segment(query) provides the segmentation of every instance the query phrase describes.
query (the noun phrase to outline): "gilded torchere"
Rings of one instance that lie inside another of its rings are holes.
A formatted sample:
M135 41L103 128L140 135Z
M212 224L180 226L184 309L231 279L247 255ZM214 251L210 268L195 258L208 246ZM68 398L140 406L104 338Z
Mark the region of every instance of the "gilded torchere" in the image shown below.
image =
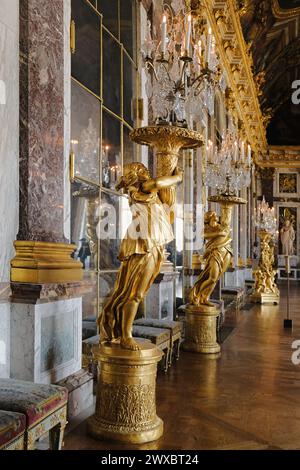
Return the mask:
M157 177L172 175L178 163L179 152L183 149L193 149L199 147L203 144L203 138L199 133L188 129L175 126L156 125L135 129L130 136L133 141L142 145L153 147L157 161ZM162 201L170 207L171 213L171 223L174 219L174 205L176 201L176 190L174 184L170 187L161 189L159 194Z
M210 197L210 202L218 202L221 206L221 215L220 220L215 212L210 211L205 214L205 219L204 238L207 240L205 249L204 260L204 268L191 291L190 296L190 302L187 306L186 311L186 337L183 349L201 353L220 353L220 346L217 342L216 333L216 322L220 312L214 303L210 302L210 297L217 283L221 276L228 268L232 260L233 254L231 244L231 226L232 210L235 204L245 204L246 201L238 197L226 195Z
M271 243L272 238L272 234L266 231L262 230L259 233L261 244L261 255L258 268L253 273L255 281L254 292L251 298L253 302L262 304L269 303L279 304L279 300L280 296L278 288L275 281L275 278L277 271L274 267L274 247Z
M98 389L96 413L89 422L89 431L94 437L107 438L125 442L140 443L157 439L163 434L163 422L156 416L155 397L155 388L157 363L161 358L162 354L153 344L138 342L132 337L132 326L140 303L145 297L161 268L165 245L174 239L172 228L168 214L161 199L161 192L182 182L182 171L175 167L172 175L159 177L154 180L145 166L141 162L125 165L123 174L115 189L122 190L128 195L133 218L121 245L119 255L121 265L116 283L99 319L100 333L99 359L101 363Z

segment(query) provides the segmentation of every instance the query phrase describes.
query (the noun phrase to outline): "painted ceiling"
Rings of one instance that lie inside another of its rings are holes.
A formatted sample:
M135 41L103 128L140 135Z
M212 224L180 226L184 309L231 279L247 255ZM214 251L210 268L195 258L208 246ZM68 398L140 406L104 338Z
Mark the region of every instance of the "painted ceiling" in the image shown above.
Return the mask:
M300 7L300 0L278 0L278 1L280 8L285 9L292 9Z
M295 80L300 80L300 0L244 0L240 14L245 40L249 44L254 63L254 74L262 79L262 94L260 98L263 113L272 115L267 131L269 145L300 145L300 105L292 104L292 85Z

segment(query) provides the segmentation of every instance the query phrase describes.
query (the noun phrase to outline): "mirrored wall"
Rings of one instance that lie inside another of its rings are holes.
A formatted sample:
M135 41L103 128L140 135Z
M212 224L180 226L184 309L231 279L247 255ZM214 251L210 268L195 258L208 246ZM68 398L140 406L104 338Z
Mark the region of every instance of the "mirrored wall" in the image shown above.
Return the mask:
M118 254L120 240L128 224L129 211L127 199L115 191L116 181L122 173L123 165L137 159L136 146L129 140L129 133L137 122L135 101L138 97L137 52L137 32L136 23L138 2L134 0L72 0L73 49L72 58L71 112L71 149L75 156L75 180L72 186L71 228L72 240L78 247L74 255L84 264L85 276L92 286L92 292L84 298L83 317L97 316L115 281L119 265Z

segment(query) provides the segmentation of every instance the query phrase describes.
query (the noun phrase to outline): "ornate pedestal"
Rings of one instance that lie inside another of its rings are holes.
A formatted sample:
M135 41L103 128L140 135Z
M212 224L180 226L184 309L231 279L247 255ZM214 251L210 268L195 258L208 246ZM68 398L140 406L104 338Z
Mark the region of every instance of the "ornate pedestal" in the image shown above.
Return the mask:
M100 345L98 358L101 363L98 384L96 414L88 421L88 431L94 438L107 439L134 444L139 444L154 441L160 438L163 433L163 423L156 413L156 381L157 365L163 354L151 343L141 342L141 351L133 351L122 349L119 344L111 344L107 343Z
M268 304L279 304L279 300L280 300L279 294L277 295L273 293L255 293L251 296L251 300L253 303Z
M209 354L219 353L221 349L219 344L217 343L216 328L217 317L220 315L220 311L217 307L201 306L197 307L189 304L186 309L186 321L185 340L183 344L183 349L187 351Z
M10 370L12 378L44 384L55 383L81 370L82 332L82 296L91 289L88 283L79 282L64 284L33 284L11 283L12 292L10 308L10 332L11 352L10 357L11 365Z

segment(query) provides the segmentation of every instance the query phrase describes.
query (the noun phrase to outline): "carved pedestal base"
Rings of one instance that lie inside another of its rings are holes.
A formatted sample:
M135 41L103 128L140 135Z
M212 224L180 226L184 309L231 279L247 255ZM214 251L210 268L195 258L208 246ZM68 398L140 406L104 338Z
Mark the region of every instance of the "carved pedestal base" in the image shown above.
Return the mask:
M279 304L280 296L276 294L272 293L253 293L251 297L251 302L255 303L266 304Z
M88 422L88 431L94 438L105 439L134 444L139 444L154 441L160 438L163 433L163 423L156 413L156 382L157 364L163 355L152 343L140 343L141 351L135 351L124 350L117 344L105 343L99 347L98 359L101 363L98 383L96 413Z
M219 309L217 307L201 306L197 307L189 304L186 309L186 332L185 341L183 344L183 350L207 354L219 353L221 349L219 344L217 343L216 328L217 318L220 313Z

